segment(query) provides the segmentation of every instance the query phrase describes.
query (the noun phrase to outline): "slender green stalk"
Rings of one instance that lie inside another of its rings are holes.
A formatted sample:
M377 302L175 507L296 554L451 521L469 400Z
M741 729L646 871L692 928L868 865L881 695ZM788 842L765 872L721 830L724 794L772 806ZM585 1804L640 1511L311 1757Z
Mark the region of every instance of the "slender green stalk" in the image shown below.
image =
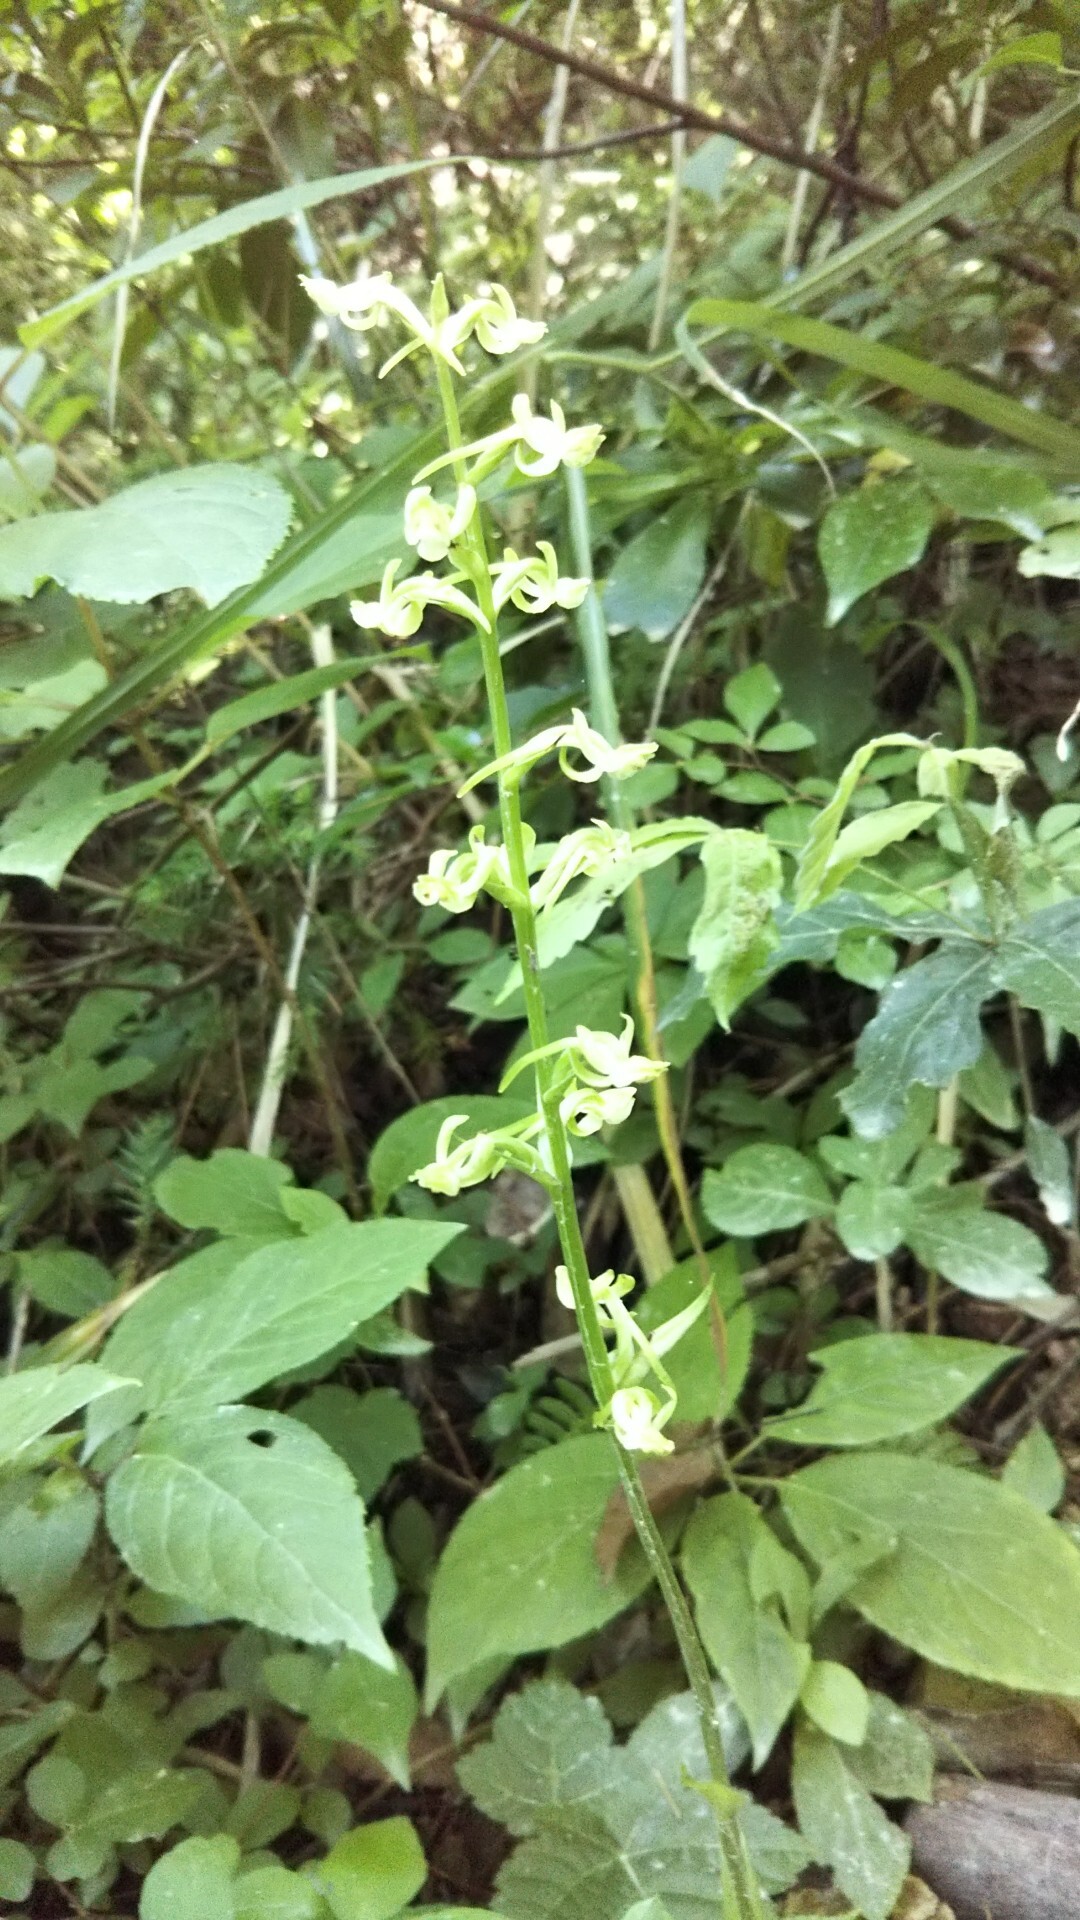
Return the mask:
M560 1108L556 1061L543 1055L534 1062L537 1097L544 1122L553 1176L553 1205L560 1244L572 1291L591 1388L599 1406L608 1405L616 1385L590 1278L573 1187L570 1142ZM633 1524L666 1604L698 1711L711 1782L721 1789L728 1787L728 1774L709 1665L675 1570L649 1505L634 1455L617 1446L622 1483ZM500 823L515 900L512 921L521 969L530 1039L534 1050L547 1047L549 1036L517 781L505 770L498 777ZM479 511L475 512L463 540L463 557L489 630L480 635L495 757L500 760L513 746L498 639L487 546ZM725 1882L725 1915L734 1920L762 1920L764 1909L734 1807L715 1804ZM438 359L434 361L451 452L464 445L450 370ZM464 461L454 464L459 483L464 477Z

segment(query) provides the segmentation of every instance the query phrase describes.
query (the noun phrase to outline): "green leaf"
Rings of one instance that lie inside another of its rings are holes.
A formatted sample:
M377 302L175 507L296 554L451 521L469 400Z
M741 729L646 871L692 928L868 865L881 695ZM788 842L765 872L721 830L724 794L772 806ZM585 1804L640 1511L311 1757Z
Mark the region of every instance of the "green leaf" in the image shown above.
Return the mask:
M70 1585L95 1535L100 1504L96 1492L78 1475L57 1472L45 1484L30 1482L27 1498L0 1517L0 1582L25 1610L38 1611L54 1603Z
M1041 1423L1036 1422L1018 1443L1006 1463L1002 1473L1002 1483L1041 1512L1051 1513L1058 1507L1066 1490L1066 1473L1054 1442Z
M1000 942L998 952L998 975L1001 986L1016 994L1021 1002L1074 1033L1080 1033L1080 900L1075 899L1042 909L1009 929Z
M889 1920L910 1864L911 1846L847 1767L845 1755L826 1734L804 1724L796 1730L793 1759L792 1788L800 1829L820 1863L830 1866L839 1888L867 1920Z
M339 1840L314 1871L317 1884L325 1896L335 1920L388 1920L406 1906L419 1890L428 1874L422 1846L412 1822L403 1815L357 1826Z
M195 590L210 607L257 578L285 536L293 511L290 497L274 478L263 471L220 463L179 468L133 485L96 506L33 517L0 529L0 592L14 599L33 594L44 579L51 579L88 599L124 603L143 602L180 587Z
M117 1286L107 1268L93 1256L71 1247L43 1247L18 1254L19 1282L37 1302L51 1312L74 1319L92 1312L114 1296Z
M1032 1115L1026 1120L1024 1139L1028 1168L1037 1187L1048 1219L1056 1226L1067 1226L1073 1223L1075 1207L1074 1179L1069 1149L1064 1138L1054 1127Z
M329 178L302 181L281 190L245 201L192 226L130 260L79 291L20 329L20 337L26 346L35 347L64 329L75 317L121 287L210 247L339 197L364 192L383 183L392 182L437 163L430 161L412 161L384 167L367 168Z
M167 773L112 793L103 791L108 770L98 761L88 760L59 767L22 799L0 824L0 873L30 876L55 889L73 855L97 827L110 817L157 795L175 776Z
M979 1474L911 1455L884 1452L849 1454L819 1461L780 1483L783 1508L801 1544L821 1564L838 1555L847 1543L887 1531L897 1542L894 1553L870 1566L849 1589L848 1599L872 1624L935 1663L1009 1687L1080 1695L1080 1552L1058 1527L1010 1490Z
M283 1416L257 1409L226 1407L151 1423L143 1432L137 1451L118 1466L107 1487L106 1518L115 1543L136 1574L155 1590L187 1601L212 1618L238 1617L283 1635L319 1643L341 1643L389 1668L393 1662L374 1614L363 1509L347 1469L316 1435Z
M979 1058L983 1044L979 1009L995 988L993 954L976 944L949 944L903 971L883 990L877 1013L861 1033L855 1052L856 1076L839 1098L854 1128L864 1138L876 1141L894 1130L902 1122L907 1092L914 1083L939 1089Z
M819 532L818 548L829 591L827 625L835 625L857 600L884 581L914 566L921 559L936 517L932 499L920 482L907 475L887 481L865 486L840 496L827 510Z
M36 1858L29 1848L17 1840L0 1837L0 1898L7 1902L23 1901L30 1897L36 1873Z
M957 450L935 442L904 435L900 444L910 451L925 482L938 500L958 516L979 520L998 520L1031 541L1040 539L1053 497L1046 480L1029 465L997 457L980 449Z
M362 1394L337 1384L320 1386L290 1408L290 1415L317 1432L349 1466L365 1503L374 1498L396 1465L423 1452L423 1437L415 1410L398 1390L378 1387Z
M160 1838L190 1813L205 1791L205 1776L200 1769L172 1767L123 1773L93 1792L70 1820L66 1815L53 1822L67 1828L60 1839L53 1844L46 1857L46 1870L60 1881L86 1877L100 1871L116 1845Z
M0 1379L0 1464L14 1461L52 1428L93 1401L131 1383L91 1364L84 1364L65 1369L55 1365L40 1366Z
M270 683L215 710L206 724L206 744L211 747L218 747L238 733L306 704L369 671L373 664L384 664L394 657L390 654L375 656L350 657L304 671Z
M737 722L743 733L751 739L755 739L762 724L778 704L782 694L780 681L767 663L760 661L736 675L727 682L723 694L724 706Z
M814 354L866 375L871 381L896 386L936 406L951 408L1014 440L1057 458L1073 471L1080 456L1080 433L1064 421L1035 410L982 382L971 380L949 367L929 362L874 338L765 304L704 298L694 303L686 315L686 324L708 326L718 333L735 330L782 340L800 352ZM1052 109L1050 119L1041 116L1044 131L1064 132L1070 122L1080 122L1080 110L1075 99ZM844 248L825 265L825 272L802 277L806 294L823 289L826 279L845 268L841 255L854 253ZM917 200L885 223L895 231L902 217L918 215ZM798 281L780 299L798 297L801 287ZM985 165L994 150L988 147L980 158ZM865 240L873 243L873 228Z
M327 1908L317 1888L310 1879L281 1866L268 1864L254 1867L240 1874L235 1887L235 1920L326 1920Z
M411 1109L399 1116L379 1135L368 1161L367 1173L375 1211L382 1213L393 1195L408 1182L411 1175L433 1159L438 1133L447 1118L460 1112L467 1120L457 1138L466 1138L470 1133L513 1123L528 1116L535 1108L522 1096L512 1093L503 1096L466 1094L446 1096Z
M373 1755L403 1789L410 1784L409 1738L418 1713L418 1700L411 1676L400 1658L393 1669L385 1669L359 1653L345 1652L328 1665L314 1654L272 1654L263 1663L263 1680L273 1696L309 1722L312 1732L320 1738L352 1744Z
M868 1696L869 1716L865 1738L857 1749L844 1755L845 1765L867 1791L880 1798L913 1799L929 1803L933 1797L934 1751L931 1738L919 1721L884 1695L871 1691Z
M718 829L701 843L701 860L706 881L702 905L689 934L688 953L704 978L708 995L722 1025L728 1026L731 1014L763 976L768 957L778 943L773 914L781 896L783 873L779 854L763 834L737 829Z
M173 1160L154 1183L154 1194L160 1207L175 1222L192 1231L208 1230L225 1235L247 1235L271 1238L288 1238L296 1229L282 1208L281 1189L293 1180L289 1168L280 1162L236 1148L216 1149L207 1160L201 1161L184 1154Z
M241 1398L275 1377L318 1358L411 1287L423 1287L428 1264L460 1229L455 1224L425 1221L381 1220L331 1227L300 1239L278 1240L240 1257L238 1243L227 1241L194 1256L166 1274L125 1314L105 1347L110 1367L120 1365L143 1382L147 1408Z
M427 1700L433 1706L450 1681L498 1655L511 1656L561 1646L599 1628L623 1610L649 1583L648 1567L634 1546L621 1556L615 1576L606 1584L595 1553L596 1536L619 1479L617 1455L607 1434L576 1437L519 1463L469 1506L447 1544L437 1568L429 1606Z
M821 811L810 830L800 855L797 869L794 902L797 913L812 907L820 900L827 871L836 845L844 814L868 765L879 749L892 746L921 748L923 743L913 736L903 733L893 733L877 737L863 744L850 758L841 775L832 798Z
M901 802L861 815L840 830L829 858L817 896L819 900L828 897L845 883L853 871L864 862L875 858L887 848L904 840L941 811L941 801L914 800Z
M683 1571L694 1600L699 1631L714 1666L729 1687L752 1735L754 1768L763 1765L804 1684L811 1657L809 1646L793 1637L776 1607L760 1604L752 1582L755 1554L760 1554L764 1536L774 1537L752 1502L742 1494L726 1494L705 1502L692 1516L682 1546Z
M835 1226L841 1241L855 1259L875 1260L891 1254L903 1241L908 1217L909 1196L905 1188L892 1185L879 1185L869 1181L855 1180L844 1188L836 1209Z
M869 1696L861 1681L848 1667L834 1661L815 1659L809 1667L799 1696L801 1707L820 1730L844 1745L858 1747L864 1742L869 1726Z
M1046 577L1064 579L1080 579L1080 525L1068 523L1053 528L1020 552L1017 562L1018 570L1025 578Z
M184 1840L161 1856L151 1867L142 1885L139 1906L139 1920L234 1920L234 1883L241 1850L230 1835L216 1834L210 1837L195 1836Z
M678 1420L692 1422L721 1420L736 1402L748 1373L753 1336L753 1314L742 1287L734 1248L711 1249L706 1256L715 1299L724 1320L726 1337L726 1366L722 1368L716 1349L711 1314L703 1313L665 1357L665 1364L678 1398ZM701 1272L696 1256L681 1262L647 1290L635 1305L635 1318L647 1333L692 1304L701 1290Z
M707 500L700 491L693 491L653 520L620 551L608 577L603 596L604 612L613 629L640 629L653 642L667 637L688 613L704 580L710 515Z
M769 1430L786 1443L840 1447L871 1445L937 1424L973 1396L1007 1362L1018 1357L1021 1350L942 1336L900 1333L872 1333L819 1348L810 1358L823 1370L803 1404L791 1415L783 1415L768 1423Z
M534 1683L504 1702L497 1714L491 1741L465 1755L457 1764L458 1778L465 1789L489 1817L519 1836L534 1832L554 1807L603 1810L603 1803L612 1790L614 1752L611 1727L598 1700L580 1693L566 1681L555 1679Z
M983 1208L981 1188L961 1187L921 1191L910 1196L905 1237L925 1268L939 1271L951 1284L979 1298L1021 1302L1025 1299L1054 1297L1045 1277L1049 1257L1040 1239L1020 1222Z
M829 1190L816 1166L793 1148L779 1144L763 1143L741 1147L730 1155L721 1170L707 1170L702 1184L702 1206L709 1221L723 1233L745 1238L790 1227L833 1210Z
M976 69L976 76L980 77L1016 64L1045 64L1060 70L1063 64L1062 35L1053 31L1042 31L1019 36L1009 40Z

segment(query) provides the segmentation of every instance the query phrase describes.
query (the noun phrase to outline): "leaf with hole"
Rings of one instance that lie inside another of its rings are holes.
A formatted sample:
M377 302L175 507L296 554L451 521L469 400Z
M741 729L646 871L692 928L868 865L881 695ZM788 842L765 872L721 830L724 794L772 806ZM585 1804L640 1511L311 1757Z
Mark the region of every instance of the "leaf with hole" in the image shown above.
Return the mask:
M285 1416L256 1409L226 1407L162 1419L144 1428L136 1451L111 1475L105 1513L113 1540L134 1572L154 1590L185 1600L212 1618L239 1618L291 1638L344 1645L389 1668L393 1663L374 1612L364 1511L346 1467L316 1435Z

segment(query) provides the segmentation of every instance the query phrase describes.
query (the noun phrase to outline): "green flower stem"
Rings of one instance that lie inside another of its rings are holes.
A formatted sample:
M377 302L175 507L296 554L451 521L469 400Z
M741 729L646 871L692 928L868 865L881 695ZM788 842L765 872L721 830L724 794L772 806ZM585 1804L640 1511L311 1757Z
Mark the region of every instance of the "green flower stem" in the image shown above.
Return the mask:
M553 1205L560 1243L572 1290L591 1387L598 1406L607 1406L616 1385L594 1298L573 1188L570 1142L560 1110L553 1059L541 1057L534 1064L538 1101L543 1116L554 1178ZM635 1456L617 1447L623 1488L634 1527L665 1601L697 1706L710 1775L718 1787L728 1787L728 1775L709 1665L688 1605L648 1501ZM504 772L498 776L500 820L511 881L517 896L511 917L522 973L527 1020L533 1049L543 1049L550 1040L539 964L536 922L530 894L518 783ZM513 744L500 654L485 535L478 509L462 544L479 605L491 631L479 633L496 759L510 752ZM736 1813L716 1806L717 1818L731 1920L760 1920L764 1911ZM448 367L434 360L450 450L457 452L463 444L455 391ZM456 479L464 479L464 461L455 462Z

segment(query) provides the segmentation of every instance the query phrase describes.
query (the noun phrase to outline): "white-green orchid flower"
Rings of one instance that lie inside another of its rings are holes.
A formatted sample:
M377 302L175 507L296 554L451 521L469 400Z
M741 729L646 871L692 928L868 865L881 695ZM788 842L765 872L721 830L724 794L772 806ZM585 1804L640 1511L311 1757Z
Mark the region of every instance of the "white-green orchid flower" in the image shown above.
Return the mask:
M422 906L438 905L450 912L459 913L471 910L481 892L495 884L500 898L504 898L511 886L504 848L485 844L483 823L477 823L469 832L467 850L436 849L430 854L427 872L419 876L413 883L414 896Z
M539 540L537 555L520 559L513 548L505 548L502 561L491 565L494 603L497 611L509 601L521 611L537 615L545 613L554 605L567 609L577 608L584 599L591 584L588 578L560 577L556 552L552 544L545 540Z
M490 631L489 623L477 605L450 582L427 572L411 576L396 585L394 580L401 562L395 559L388 563L383 575L378 600L365 602L358 600L351 601L351 613L356 624L366 630L374 629L394 638L407 638L419 629L427 607L434 604L459 614L484 631Z
M416 549L421 559L431 563L445 559L453 545L466 531L476 509L476 492L470 485L459 485L453 507L434 499L430 486L423 485L412 489L406 497L404 508L404 531L407 542Z
M519 393L514 396L511 408L518 444L515 460L519 470L529 477L538 478L554 473L560 466L583 467L593 459L605 437L603 430L597 425L591 424L575 428L567 428L564 411L557 402L552 402L550 416L534 413L527 393ZM523 450L528 450L533 458L525 458Z
M625 1451L650 1455L665 1455L674 1452L674 1444L662 1431L663 1424L670 1417L673 1407L662 1406L656 1395L644 1387L631 1387L618 1390L614 1393L604 1416L598 1416L604 1425L609 1425L619 1446Z
M560 1112L564 1123L571 1134L584 1137L599 1132L602 1127L622 1124L629 1116L634 1106L635 1090L633 1086L620 1087L574 1087L560 1101Z
M478 342L485 351L494 356L502 356L539 341L548 330L542 321L528 319L517 314L512 298L503 286L495 284L487 298L475 303L479 310L475 313L472 323Z
M622 1088L639 1086L656 1079L667 1070L667 1063L631 1053L634 1036L634 1021L628 1013L623 1018L623 1029L621 1035L577 1025L572 1046L575 1070L579 1078L588 1086Z
M564 731L559 753L560 768L567 777L580 783L590 783L606 777L619 781L641 770L657 751L657 742L625 743L615 747L590 725L581 709L573 708L571 723ZM586 763L586 767L574 767L567 758L571 751L577 752Z
M467 1114L450 1115L439 1130L434 1159L412 1176L417 1184L429 1191L454 1198L465 1188L483 1182L501 1170L504 1163L500 1154L497 1136L489 1132L480 1132L455 1146L452 1141L459 1128L467 1123Z
M553 906L573 880L579 877L596 877L615 864L629 857L634 848L630 832L612 828L606 821L596 820L590 826L576 830L565 836L555 845L542 871L531 887L531 896L535 909L548 909Z

